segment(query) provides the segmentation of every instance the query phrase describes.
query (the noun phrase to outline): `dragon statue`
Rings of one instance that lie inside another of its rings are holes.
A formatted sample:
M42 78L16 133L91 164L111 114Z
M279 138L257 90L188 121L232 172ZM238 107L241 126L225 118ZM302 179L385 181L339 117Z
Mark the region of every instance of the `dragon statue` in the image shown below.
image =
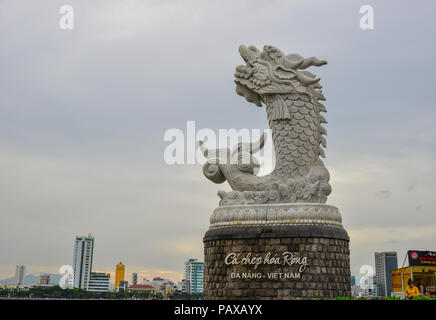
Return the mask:
M286 203L325 203L331 190L329 173L320 158L325 156L326 141L324 135L328 134L322 124L327 122L320 112L327 112L320 100L325 100L318 77L305 69L311 66L322 66L328 62L313 57L305 58L297 54L286 55L274 46L265 46L262 52L253 46L240 45L239 51L246 65L238 66L235 74L236 92L250 102L260 107L265 106L269 125L271 129L276 161L274 169L269 175L257 176L255 170L259 165L253 155L264 147L265 137L263 135L258 143L240 143L231 150L227 149L208 150L200 140L200 146L204 155L208 159L203 168L203 173L207 178L216 183L228 182L233 191L228 192L222 191L217 192L221 199L220 206L239 204ZM219 158L223 154L227 155L227 159L238 159L229 163ZM240 161L248 156L249 161Z

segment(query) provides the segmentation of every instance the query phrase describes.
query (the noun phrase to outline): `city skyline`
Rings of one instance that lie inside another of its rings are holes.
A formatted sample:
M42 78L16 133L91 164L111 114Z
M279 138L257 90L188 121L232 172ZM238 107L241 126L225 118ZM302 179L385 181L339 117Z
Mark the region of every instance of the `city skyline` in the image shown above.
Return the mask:
M165 272L151 273L147 270L126 272L126 265L122 263L122 261L114 265L115 271L94 270L93 267L94 243L95 237L90 233L86 236L80 236L76 235L74 239L72 267L74 274L82 274L82 277L78 277L72 278L73 286L80 288L87 289L88 283L92 278L92 274L110 274L110 279L114 278L112 283L114 285L114 289L116 290L119 282L126 281L130 283L129 278L135 278L137 282L141 283L147 280L149 281L155 278L164 278ZM29 269L24 265L16 265L15 269L14 280L16 284L23 284L23 281L26 274L33 275L32 271L33 269L31 265L30 272L25 272ZM36 272L36 276L43 276L47 274L62 275L57 272L51 272L47 271ZM182 279L167 279L175 282L179 282L186 276L186 262L185 264L185 270L178 272L182 275ZM198 261L198 259L191 259L193 261ZM6 280L2 278L0 282ZM84 276L87 280L83 280Z
M151 280L157 277L164 278L172 281L176 283L182 280L184 275L183 266L183 261L181 261L180 271L164 270L135 269L135 266L130 267L129 265L126 265L126 269L125 278L130 283L132 278L132 274L135 273L138 275L138 283L142 283L144 279ZM41 266L26 266L26 271L25 275L31 275L38 276L46 274L56 274L60 275L59 270L56 266L51 267ZM104 273L108 273L111 275L110 279L110 283L115 284L115 269L116 263L111 267L106 268L93 269L93 272ZM6 279L14 278L14 269L7 271L3 273L0 279L0 283Z
M166 165L162 158L167 143L162 139L167 129L174 128L185 129L187 120L195 120L198 128L266 128L264 109L254 110L236 94L233 82L234 67L242 62L236 49L240 44L277 45L285 51L318 56L329 61L329 67L318 71L325 84L328 138L326 165L330 170L333 193L327 202L340 208L344 224L350 236L351 270L358 278L360 265L374 265L374 252L397 251L399 267L408 249L433 250L436 242L436 219L433 198L436 191L436 172L432 169L436 150L436 111L433 106L435 66L430 63L436 54L436 47L432 41L432 11L407 5L405 1L374 2L375 30L364 31L359 28L359 4L342 1L332 6L323 2L277 1L267 7L256 1L229 2L225 5L204 1L190 1L182 5L177 3L146 3L122 6L114 0L95 3L75 0L76 18L75 31L61 31L58 26L60 1L20 4L16 1L2 1L0 5L0 33L4 42L0 61L2 86L0 90L0 164L3 168L0 181L2 219L0 237L0 279L11 277L17 263L28 266L27 272L57 272L61 266L71 264L71 235L92 233L98 240L94 270L113 274L115 263L126 262L126 279L131 279L131 272L137 272L139 279L153 275L175 280L183 277L182 263L189 257L203 258L203 236L209 225L209 216L218 204L217 190L230 190L226 185L212 185L201 175L201 165ZM436 4L427 1L430 10ZM305 36L299 35L303 25Z

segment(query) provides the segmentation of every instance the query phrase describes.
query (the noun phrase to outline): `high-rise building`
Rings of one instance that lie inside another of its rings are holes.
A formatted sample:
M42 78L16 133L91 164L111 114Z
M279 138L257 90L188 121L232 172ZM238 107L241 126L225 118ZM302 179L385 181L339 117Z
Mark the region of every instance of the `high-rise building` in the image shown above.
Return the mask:
M391 275L391 271L398 268L397 253L395 252L376 252L375 255L376 277L377 291L378 297L386 297L391 295L392 290Z
M16 265L15 276L15 284L18 285L22 285L24 284L25 268L27 268L23 265Z
M132 273L132 285L136 285L137 283L138 276L137 273Z
M91 272L90 277L90 279L88 287L88 291L100 292L109 291L109 287L110 273L98 272Z
M116 290L119 288L121 280L122 281L124 281L125 271L125 266L121 261L120 263L116 265L115 276L115 282L114 289Z
M90 278L92 267L93 258L94 242L94 237L90 234L87 236L76 236L74 247L73 262L73 287L88 290Z
M185 270L184 275L185 283L184 292L194 293L202 293L204 285L203 286L204 274L204 262L198 262L197 259L190 259L185 262Z
M42 285L49 285L50 283L50 275L41 275L40 278L39 284Z

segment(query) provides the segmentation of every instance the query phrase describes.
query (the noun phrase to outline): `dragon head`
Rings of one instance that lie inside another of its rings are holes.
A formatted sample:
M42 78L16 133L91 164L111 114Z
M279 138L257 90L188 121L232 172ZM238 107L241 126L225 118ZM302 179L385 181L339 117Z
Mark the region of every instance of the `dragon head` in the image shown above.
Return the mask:
M239 51L246 64L246 65L237 66L235 75L236 91L238 94L245 97L247 101L254 103L258 106L262 106L264 96L270 94L302 93L313 95L314 89L321 88L320 84L318 83L320 79L308 71L300 71L311 66L320 66L328 63L324 60L320 60L314 57L304 58L297 54L292 54L286 55L277 48L272 46L265 46L262 52L253 46L247 47L241 44Z

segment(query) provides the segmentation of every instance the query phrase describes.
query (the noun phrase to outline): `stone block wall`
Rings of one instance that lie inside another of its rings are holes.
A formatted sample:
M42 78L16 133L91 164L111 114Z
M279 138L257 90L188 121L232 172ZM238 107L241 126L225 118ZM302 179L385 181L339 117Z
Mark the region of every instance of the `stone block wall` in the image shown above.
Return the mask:
M290 226L277 228L233 228L229 230L209 230L204 239L205 267L205 299L312 299L316 298L327 299L342 296L350 296L350 274L349 241L348 236L343 228L323 227ZM265 256L268 252L273 253L292 252L301 257L307 256L307 268L300 274L300 278L279 278L271 279L264 275L279 273L296 274L298 266L259 265L255 271L252 265L228 265L224 262L226 257L230 252L239 253L244 256L249 252ZM249 275L248 278L236 278L231 274ZM263 277L258 277L260 273Z

